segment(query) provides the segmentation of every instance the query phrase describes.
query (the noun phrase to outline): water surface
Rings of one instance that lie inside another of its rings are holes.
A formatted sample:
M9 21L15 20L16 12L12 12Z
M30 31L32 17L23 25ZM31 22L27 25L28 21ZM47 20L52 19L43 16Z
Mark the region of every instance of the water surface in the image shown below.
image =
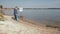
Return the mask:
M60 25L60 9L23 9L23 11L21 15L20 12L18 10L18 14L19 16L22 15L25 17L23 18L26 18L30 20L32 20L39 24L41 23L46 24L53 24ZM13 10L4 10L4 13L9 15L13 15Z

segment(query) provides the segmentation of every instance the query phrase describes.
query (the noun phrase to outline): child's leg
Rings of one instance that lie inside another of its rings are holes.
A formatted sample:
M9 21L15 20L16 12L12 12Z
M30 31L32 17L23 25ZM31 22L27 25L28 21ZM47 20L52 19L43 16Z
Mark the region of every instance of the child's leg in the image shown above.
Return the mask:
M16 15L14 15L14 19L16 20Z
M18 15L16 15L16 22L18 19Z

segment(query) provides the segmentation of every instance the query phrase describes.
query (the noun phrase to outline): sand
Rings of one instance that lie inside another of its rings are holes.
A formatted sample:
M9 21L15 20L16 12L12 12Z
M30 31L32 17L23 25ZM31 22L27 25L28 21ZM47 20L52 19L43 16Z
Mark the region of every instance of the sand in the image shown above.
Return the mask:
M60 31L57 30L59 29L51 28L43 26L45 24L41 24L41 26L36 25L26 21L21 20L17 21L14 20L10 17L12 16L3 16L5 17L5 21L0 21L0 34L60 34Z

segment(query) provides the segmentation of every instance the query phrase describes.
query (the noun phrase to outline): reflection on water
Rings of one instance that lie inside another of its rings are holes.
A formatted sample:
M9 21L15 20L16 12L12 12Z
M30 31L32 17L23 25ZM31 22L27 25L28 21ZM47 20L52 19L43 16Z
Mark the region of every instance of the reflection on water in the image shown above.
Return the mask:
M60 9L23 9L23 13L21 14L25 17L23 18L26 18L30 20L36 21L37 23L41 23L41 22L45 24L58 24L59 26L60 22ZM13 15L13 10L4 10L4 13L9 15ZM18 10L18 15L20 15L20 12Z

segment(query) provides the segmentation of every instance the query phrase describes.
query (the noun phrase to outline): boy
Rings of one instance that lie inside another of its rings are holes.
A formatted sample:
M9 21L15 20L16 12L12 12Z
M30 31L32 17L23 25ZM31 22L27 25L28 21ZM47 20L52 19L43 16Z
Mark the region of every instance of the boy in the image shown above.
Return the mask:
M17 10L18 12L18 8L17 5L14 9L14 15L16 22L18 19L18 15Z

